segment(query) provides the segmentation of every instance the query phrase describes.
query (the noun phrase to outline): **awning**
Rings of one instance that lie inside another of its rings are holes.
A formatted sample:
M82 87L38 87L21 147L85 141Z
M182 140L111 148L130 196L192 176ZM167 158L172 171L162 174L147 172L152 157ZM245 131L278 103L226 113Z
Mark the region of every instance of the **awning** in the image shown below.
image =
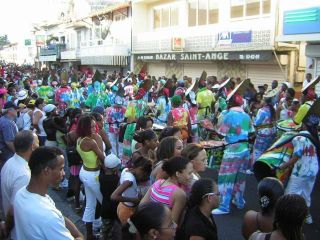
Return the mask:
M285 35L281 35L276 37L276 41L279 42L293 42L297 41L306 42L320 42L320 33L316 33L318 34L301 34Z
M81 57L81 64L86 65L103 65L120 66L128 66L129 62L129 57L127 56L88 56L84 57Z
M109 13L125 8L130 7L130 3L122 3L120 4L107 7L106 8L96 12L90 15L91 18L94 17L100 16Z

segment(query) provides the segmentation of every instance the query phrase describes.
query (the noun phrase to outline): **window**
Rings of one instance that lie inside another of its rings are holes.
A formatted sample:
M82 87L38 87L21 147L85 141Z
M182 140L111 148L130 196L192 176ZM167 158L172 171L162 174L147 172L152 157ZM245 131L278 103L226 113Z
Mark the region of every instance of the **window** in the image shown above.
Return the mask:
M164 28L169 27L170 25L170 8L163 8L162 11L161 27Z
M188 4L188 23L190 27L218 23L219 19L219 9L218 0L190 0Z
M264 14L268 14L270 13L271 5L271 0L230 0L230 7L231 5L230 14L231 18L237 18L254 16L258 16Z
M167 7L154 9L154 20L153 25L154 29L171 27L180 25L179 24L179 8L175 6L170 6L172 7Z
M160 22L161 24L161 9L159 10L154 10L154 29L160 28L161 27Z
M244 5L244 0L231 0L231 18L237 18L245 16L243 15L244 13L243 9Z
M260 0L246 0L246 16L252 16L259 15L260 11Z
M271 9L271 0L262 0L262 13L265 14L269 14Z
M218 23L219 19L219 8L218 1L212 1L214 0L210 1L209 2L209 10L208 8L209 16L209 24L213 24Z
M199 0L198 3L198 25L206 25L207 23L207 2L208 4L207 0Z
M170 20L171 18L170 25L173 26L178 26L179 24L179 11L178 7L173 7L169 10L171 11L170 14Z
M194 2L190 2L189 5L189 14L188 18L189 26L196 26L197 24L197 3L195 0Z

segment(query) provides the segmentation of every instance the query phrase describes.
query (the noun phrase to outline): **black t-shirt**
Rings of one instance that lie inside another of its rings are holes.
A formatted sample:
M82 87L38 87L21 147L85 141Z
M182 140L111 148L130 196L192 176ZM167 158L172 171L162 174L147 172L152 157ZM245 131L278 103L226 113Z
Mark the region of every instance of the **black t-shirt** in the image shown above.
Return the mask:
M218 240L217 229L216 225L212 216L212 214L210 217L211 221L205 216L203 215L198 206L196 206L189 211L188 211L186 215L182 225L178 231L176 235L176 240L189 240L191 236L197 236L202 237L207 240Z
M118 203L110 199L111 196L118 186L119 182L119 176L114 174L112 175L107 175L102 171L101 170L99 178L100 186L100 190L102 194L103 197L101 211L101 217L104 219L117 219L117 207Z
M56 130L57 130L55 126L53 118L47 118L43 120L43 127L45 132L47 136L46 139L49 141L56 141Z

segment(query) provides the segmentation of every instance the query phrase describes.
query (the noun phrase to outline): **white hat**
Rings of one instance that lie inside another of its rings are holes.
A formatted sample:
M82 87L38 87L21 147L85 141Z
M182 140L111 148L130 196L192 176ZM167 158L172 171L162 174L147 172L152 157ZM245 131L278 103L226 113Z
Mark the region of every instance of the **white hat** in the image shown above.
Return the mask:
M23 100L27 98L28 96L28 94L26 90L20 90L18 93L17 99L19 100Z
M109 155L105 157L104 162L104 166L107 168L112 169L120 165L121 164L121 160L115 155L111 153L110 155L109 153Z
M215 84L212 88L213 89L218 89L216 90L220 89L220 85L219 84Z
M45 105L43 109L44 111L44 112L48 113L54 111L52 110L56 109L56 106L52 104L48 104L46 105Z

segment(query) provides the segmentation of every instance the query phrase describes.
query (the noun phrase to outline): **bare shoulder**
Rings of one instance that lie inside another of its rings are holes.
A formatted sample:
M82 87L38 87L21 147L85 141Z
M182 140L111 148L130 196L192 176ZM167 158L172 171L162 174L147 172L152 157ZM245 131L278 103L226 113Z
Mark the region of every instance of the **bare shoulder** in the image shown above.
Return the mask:
M243 222L249 224L257 221L256 220L256 219L258 212L257 212L253 210L250 210L246 212L244 216Z

